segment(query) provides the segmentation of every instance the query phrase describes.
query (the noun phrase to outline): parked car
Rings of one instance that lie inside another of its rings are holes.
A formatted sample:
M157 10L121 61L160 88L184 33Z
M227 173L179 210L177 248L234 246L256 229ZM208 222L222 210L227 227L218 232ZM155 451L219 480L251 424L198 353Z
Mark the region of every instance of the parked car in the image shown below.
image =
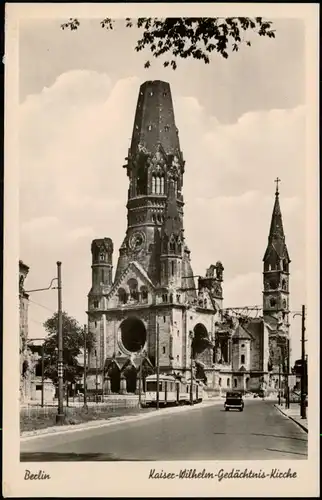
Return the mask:
M231 409L236 409L240 411L243 411L244 407L244 403L241 392L227 392L226 397L226 399L224 405L225 410L228 411Z

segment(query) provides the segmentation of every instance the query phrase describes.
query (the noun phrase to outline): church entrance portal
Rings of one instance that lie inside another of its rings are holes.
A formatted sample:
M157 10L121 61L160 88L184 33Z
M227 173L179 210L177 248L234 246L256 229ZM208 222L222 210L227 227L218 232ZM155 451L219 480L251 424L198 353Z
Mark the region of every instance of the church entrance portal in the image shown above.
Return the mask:
M124 375L125 375L126 381L126 392L129 393L134 393L136 392L137 378L137 372L135 367L133 365L131 368L127 369Z
M147 334L146 329L144 323L140 319L131 317L124 320L121 325L121 339L124 346L128 351L133 352L137 352L142 349L146 341Z
M114 393L119 393L120 391L120 371L116 364L113 364L113 365L109 371L108 374L110 378L111 386L111 392Z
M195 357L197 354L201 354L205 349L208 345L209 341L208 337L208 333L206 328L203 324L199 323L195 326L193 331L194 335L192 343L193 356Z

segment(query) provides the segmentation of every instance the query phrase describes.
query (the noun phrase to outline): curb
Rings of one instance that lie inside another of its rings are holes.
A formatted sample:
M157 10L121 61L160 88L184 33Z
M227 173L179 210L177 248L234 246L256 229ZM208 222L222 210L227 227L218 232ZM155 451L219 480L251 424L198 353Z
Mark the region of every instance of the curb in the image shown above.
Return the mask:
M307 433L308 433L308 429L301 423L297 420L292 417L293 416L288 415L281 410L275 403L274 406L274 407L280 411L280 413L281 413L288 418L298 425L299 427Z
M128 416L112 417L106 421L105 419L87 422L73 426L67 425L62 427L53 427L32 431L28 431L20 436L20 442L24 442L38 438L75 432L79 432L85 430L95 429L128 422L138 421L156 416L174 414L191 410L191 411L214 405L221 403L221 400L207 400L203 403L192 407L190 406L178 407L161 409L157 411L149 413Z

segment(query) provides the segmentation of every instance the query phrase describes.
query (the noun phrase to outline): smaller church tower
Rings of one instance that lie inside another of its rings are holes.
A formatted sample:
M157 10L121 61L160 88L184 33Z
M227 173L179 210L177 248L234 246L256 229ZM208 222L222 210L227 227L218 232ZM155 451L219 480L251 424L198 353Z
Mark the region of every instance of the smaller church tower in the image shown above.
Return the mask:
M161 277L160 281L161 287L177 289L181 288L182 277L183 232L182 221L179 214L176 197L176 179L174 175L169 177L169 184L167 201L165 209L164 221L161 231L161 254L160 258L161 268Z
M281 179L277 178L276 183L275 201L274 205L266 251L263 260L263 278L264 282L263 297L263 317L265 322L269 328L269 370L271 373L271 381L276 385L278 382L278 373L280 369L284 373L289 371L290 353L289 320L289 268L290 260L286 244L279 199L279 195L278 184Z
M274 318L282 323L287 329L289 325L289 268L290 260L287 247L286 245L279 199L278 181L280 181L277 177L276 182L275 200L270 228L267 248L263 260L264 264L263 275L264 279L263 300L263 315L267 318L267 322L271 323L270 319Z
M112 274L113 266L112 262L113 252L113 241L109 238L102 239L96 239L92 241L91 249L92 257L92 292L96 293L100 293L102 287L107 288L111 287L112 281Z

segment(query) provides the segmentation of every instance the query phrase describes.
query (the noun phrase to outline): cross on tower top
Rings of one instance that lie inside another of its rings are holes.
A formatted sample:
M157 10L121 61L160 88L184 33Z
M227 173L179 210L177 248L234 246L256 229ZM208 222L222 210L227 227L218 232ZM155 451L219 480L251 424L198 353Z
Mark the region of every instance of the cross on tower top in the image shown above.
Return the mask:
M276 183L276 194L279 194L278 187L278 183L282 181L277 177L274 182Z

